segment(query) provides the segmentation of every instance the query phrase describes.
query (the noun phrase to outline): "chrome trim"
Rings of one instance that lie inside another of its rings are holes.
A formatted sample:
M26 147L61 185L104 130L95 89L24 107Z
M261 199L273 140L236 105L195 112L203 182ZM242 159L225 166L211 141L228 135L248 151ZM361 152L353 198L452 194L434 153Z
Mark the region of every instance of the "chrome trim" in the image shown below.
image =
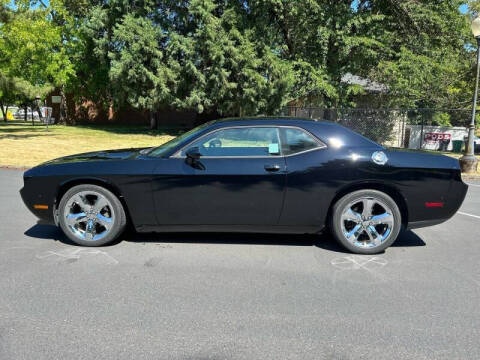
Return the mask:
M287 155L279 154L281 155L261 156L202 156L201 158L205 159L218 158L265 158L269 159L274 158L288 157L326 148L329 147L316 136L309 131L303 128L297 126L287 125L238 125L232 126L219 128L205 134L204 134L185 145L174 153L170 158L178 158L183 159L187 156L180 156L181 152L195 142L209 135L219 131L229 129L253 127L270 128L277 128L278 130L281 128L291 128L296 129L302 131L313 138L317 143L318 147ZM282 152L282 142L278 132L280 148L280 152Z

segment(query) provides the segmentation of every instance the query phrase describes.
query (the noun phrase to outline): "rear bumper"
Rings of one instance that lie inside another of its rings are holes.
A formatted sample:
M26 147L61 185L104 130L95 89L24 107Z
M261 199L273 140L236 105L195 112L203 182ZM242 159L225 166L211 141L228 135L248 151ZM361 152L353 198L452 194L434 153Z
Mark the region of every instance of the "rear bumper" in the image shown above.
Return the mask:
M432 208L427 211L430 213L431 218L411 221L407 224L407 229L413 229L437 225L447 221L455 215L461 206L464 200L468 190L468 186L461 180L460 173L458 177L451 181L448 192L444 195L445 206L437 208ZM424 214L428 213L424 210Z
M426 220L411 222L409 222L407 228L408 230L414 229L432 226L440 224L448 220L449 220L449 218L446 218L442 219Z

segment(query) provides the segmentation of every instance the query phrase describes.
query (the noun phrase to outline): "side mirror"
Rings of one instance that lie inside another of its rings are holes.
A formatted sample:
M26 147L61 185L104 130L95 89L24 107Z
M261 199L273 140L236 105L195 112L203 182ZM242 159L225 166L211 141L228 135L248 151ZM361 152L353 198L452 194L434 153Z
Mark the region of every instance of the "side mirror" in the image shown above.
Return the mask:
M205 167L199 160L201 156L200 152L198 147L193 147L189 149L188 149L185 154L186 154L185 162L190 166L196 169L201 170L205 170Z
M198 147L193 147L189 149L185 152L187 159L196 160L200 159L201 155L201 154Z

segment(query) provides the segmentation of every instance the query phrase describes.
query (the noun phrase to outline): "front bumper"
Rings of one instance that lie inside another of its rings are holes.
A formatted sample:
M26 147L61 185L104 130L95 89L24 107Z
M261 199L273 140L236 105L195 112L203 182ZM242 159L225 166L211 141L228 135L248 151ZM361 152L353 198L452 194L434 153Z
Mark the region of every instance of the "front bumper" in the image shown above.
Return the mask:
M55 223L53 214L54 212L54 202L51 200L45 199L41 193L36 193L24 186L20 191L21 197L24 203L31 213L35 215L41 222L41 223L54 225ZM41 209L35 208L35 204L46 205L49 207L46 209Z

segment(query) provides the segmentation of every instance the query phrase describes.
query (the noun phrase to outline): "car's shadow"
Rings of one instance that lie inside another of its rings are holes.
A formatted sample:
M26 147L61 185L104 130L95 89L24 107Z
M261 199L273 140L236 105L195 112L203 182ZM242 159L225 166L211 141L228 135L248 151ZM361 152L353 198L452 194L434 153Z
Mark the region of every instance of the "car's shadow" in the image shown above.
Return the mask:
M121 241L125 241L143 243L188 243L211 244L233 244L256 245L273 245L296 246L314 246L331 251L336 252L349 253L339 245L328 232L318 235L286 234L232 233L153 233L143 234L129 230L115 243L109 246L113 246ZM50 225L45 225L37 224L26 231L24 235L34 238L58 241L70 245L76 245L68 239L58 227ZM409 247L426 246L425 242L416 234L409 230L402 230L397 240L391 247Z

